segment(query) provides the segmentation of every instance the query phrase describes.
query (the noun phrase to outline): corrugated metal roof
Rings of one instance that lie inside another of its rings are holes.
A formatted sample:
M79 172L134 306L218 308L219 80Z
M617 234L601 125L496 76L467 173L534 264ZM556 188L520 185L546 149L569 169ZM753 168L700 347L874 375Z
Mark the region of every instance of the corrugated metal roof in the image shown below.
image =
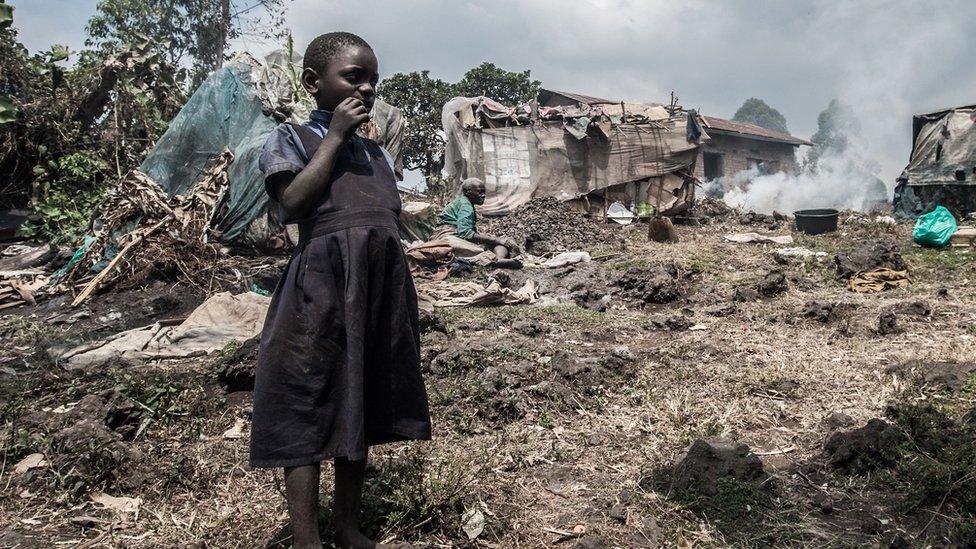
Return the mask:
M540 103L544 102L543 99L547 96L544 94L558 95L583 104L590 105L616 103L618 102L610 100L575 93L544 89L540 89L539 93Z
M739 134L748 138L756 138L769 141L774 141L786 143L796 146L803 145L813 145L810 141L777 131L764 128L753 124L723 119L715 117L702 115L706 129L732 134Z

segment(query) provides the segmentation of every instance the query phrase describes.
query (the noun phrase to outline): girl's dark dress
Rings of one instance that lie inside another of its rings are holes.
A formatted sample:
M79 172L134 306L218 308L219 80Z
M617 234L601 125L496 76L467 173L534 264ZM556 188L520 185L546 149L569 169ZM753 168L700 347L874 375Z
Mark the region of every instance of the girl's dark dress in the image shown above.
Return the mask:
M357 136L338 157L330 184L313 217L300 224L300 241L275 291L261 337L255 384L250 464L255 467L300 466L335 457L357 460L365 458L368 446L405 439L429 439L431 430L427 399L420 369L417 300L414 285L400 244L397 222L401 204L393 171L378 144ZM300 137L304 160L311 158L322 138L307 126L293 126L287 130Z

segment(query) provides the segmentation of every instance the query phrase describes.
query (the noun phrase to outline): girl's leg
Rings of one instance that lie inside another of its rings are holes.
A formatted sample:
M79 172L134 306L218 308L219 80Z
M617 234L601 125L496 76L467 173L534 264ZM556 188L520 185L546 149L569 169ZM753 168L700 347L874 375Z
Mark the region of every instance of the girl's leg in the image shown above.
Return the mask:
M286 467L284 470L287 504L293 532L293 545L295 549L305 549L309 548L322 549L318 526L320 464L316 464L294 467Z
M361 533L359 529L360 509L367 460L352 461L344 458L334 459L335 473L334 512L337 545L343 549L351 548L356 549L374 548L376 544Z

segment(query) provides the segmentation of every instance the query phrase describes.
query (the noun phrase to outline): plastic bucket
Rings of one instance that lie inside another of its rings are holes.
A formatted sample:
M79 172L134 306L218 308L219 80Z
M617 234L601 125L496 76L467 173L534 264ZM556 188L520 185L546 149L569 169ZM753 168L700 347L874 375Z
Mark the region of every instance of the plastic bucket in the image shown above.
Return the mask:
M834 209L808 209L794 212L796 227L799 231L812 235L820 234L837 230L839 212Z

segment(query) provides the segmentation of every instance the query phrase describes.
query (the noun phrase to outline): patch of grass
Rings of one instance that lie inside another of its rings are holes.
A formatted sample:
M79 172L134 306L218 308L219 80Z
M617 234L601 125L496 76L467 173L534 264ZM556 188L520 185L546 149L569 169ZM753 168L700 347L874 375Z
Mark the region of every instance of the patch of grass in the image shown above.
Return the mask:
M930 403L889 406L888 415L906 434L906 440L896 448L897 457L894 465L875 478L874 482L883 489L892 489L901 495L905 513L917 513L923 509L930 509L951 519L955 523L953 537L962 546L976 545L976 449L976 423L950 418L942 408ZM972 379L966 386L974 384Z
M179 416L185 415L182 397L184 390L176 386L164 376L143 377L137 378L126 374L119 385L118 390L133 400L143 411L140 424L134 438L138 438L146 428L153 424L159 424L166 425Z
M607 263L607 268L613 271L619 271L623 272L632 269L639 269L644 270L652 268L655 265L650 260L643 258L633 258L625 260L615 261Z
M902 250L902 255L910 269L924 269L952 273L976 270L976 257L965 249L947 248L938 249L909 246Z
M683 491L672 494L670 498L708 521L735 546L756 547L787 546L801 541L805 536L800 529L795 528L797 521L795 510L775 497L774 493L752 484L744 483L733 478L728 477L717 480L715 496L706 496L693 491Z
M429 450L416 446L408 446L402 454L381 462L376 473L367 475L362 498L363 503L361 526L366 535L379 539L395 536L400 539L414 539L424 535L436 535L457 540L461 535L461 518L464 511L464 500L469 496L468 489L477 474L454 460L436 458ZM332 500L323 502L320 520L328 529L332 522Z
M579 325L579 323L596 324L607 324L611 321L606 314L569 304L562 304L544 307L529 305L521 305L497 307L480 307L450 308L440 309L438 313L449 327L463 321L470 322L474 321L484 323L486 327L495 326L504 326L519 321L533 321L561 325Z

